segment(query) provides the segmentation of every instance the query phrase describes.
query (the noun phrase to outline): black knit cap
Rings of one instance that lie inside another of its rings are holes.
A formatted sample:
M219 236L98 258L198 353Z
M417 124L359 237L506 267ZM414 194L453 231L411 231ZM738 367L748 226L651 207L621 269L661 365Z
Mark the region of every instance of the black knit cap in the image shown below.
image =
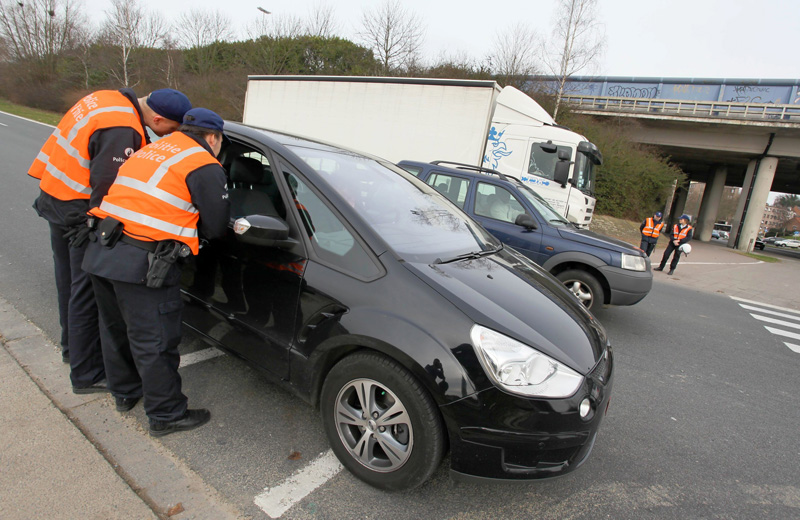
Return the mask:
M147 99L147 105L156 113L170 120L180 123L183 119L186 112L190 110L192 106L187 96L178 90L170 89L160 89L151 92Z

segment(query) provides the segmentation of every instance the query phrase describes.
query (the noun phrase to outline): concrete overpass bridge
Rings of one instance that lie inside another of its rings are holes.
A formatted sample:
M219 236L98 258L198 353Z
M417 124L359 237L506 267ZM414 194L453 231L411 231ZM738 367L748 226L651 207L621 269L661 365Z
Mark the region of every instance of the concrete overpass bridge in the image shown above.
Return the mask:
M800 194L800 80L661 78L572 77L565 90L565 100L578 113L601 117L621 117L635 119L640 125L636 137L639 142L658 147L686 172L691 181L707 183L696 221L698 239L709 241L725 185L743 187L733 224L729 247L750 251L757 234L770 191ZM681 190L675 195L670 214L681 214L686 201L686 190Z

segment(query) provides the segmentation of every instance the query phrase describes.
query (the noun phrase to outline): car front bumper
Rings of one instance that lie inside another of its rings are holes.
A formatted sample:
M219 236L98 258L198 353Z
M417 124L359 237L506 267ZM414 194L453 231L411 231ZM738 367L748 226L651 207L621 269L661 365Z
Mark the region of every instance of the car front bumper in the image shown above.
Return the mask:
M472 477L513 480L550 478L566 474L580 466L588 457L593 447L601 421L607 411L613 380L613 356L610 346L606 354L585 379L580 388L572 397L564 399L535 399L509 394L494 387L441 407L450 436L451 470L456 473ZM586 418L581 418L578 411L580 403L586 398L590 399L591 409Z
M599 268L600 271L606 279L610 288L610 299L609 303L612 305L632 305L640 301L648 294L652 287L653 279L653 274L648 264L647 270L642 272L623 269L616 267L607 266Z

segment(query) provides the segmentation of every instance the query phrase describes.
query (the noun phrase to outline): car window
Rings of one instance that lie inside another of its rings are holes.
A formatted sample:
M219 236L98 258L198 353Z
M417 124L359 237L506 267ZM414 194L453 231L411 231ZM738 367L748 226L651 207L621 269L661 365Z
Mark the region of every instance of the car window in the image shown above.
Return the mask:
M286 179L293 196L295 208L316 253L320 259L342 269L353 273L361 277L368 278L378 275L380 271L362 246L339 218L298 176L289 171L285 171Z
M475 210L476 215L487 217L506 222L514 223L518 215L525 213L524 207L517 198L508 190L500 186L479 182L477 188Z
M268 157L260 151L240 147L233 153L228 153L224 160L229 179L228 186L231 214L233 218L257 214L285 217L285 206L281 197Z
M570 226L569 222L555 210L540 196L527 186L523 185L518 185L517 187L519 191L529 202L540 216L552 225L561 226Z
M404 169L406 171L417 177L419 177L420 173L422 172L422 168L418 166L406 165L401 165L400 167Z
M434 173L428 178L427 183L459 207L463 209L469 188L470 181L464 178L440 173Z
M444 258L466 253L496 249L500 244L496 239L445 198L429 186L393 164L343 151L295 146L288 146L300 159L313 168L320 158L330 159L338 163L338 167L334 173L317 169L320 176L358 215L362 223L368 226L398 254L407 261L431 262L438 258Z
M572 158L573 151L572 147L559 145L556 152L547 152L542 149L539 143L532 143L531 152L529 160L528 173L532 174L552 180L554 179L554 175L555 165L558 161L558 152L562 151L567 151Z

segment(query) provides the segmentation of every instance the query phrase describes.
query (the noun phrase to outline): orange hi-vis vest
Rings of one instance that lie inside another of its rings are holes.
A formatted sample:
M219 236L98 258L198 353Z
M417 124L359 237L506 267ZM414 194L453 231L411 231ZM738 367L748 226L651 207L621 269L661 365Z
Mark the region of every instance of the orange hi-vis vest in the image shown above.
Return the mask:
M215 157L188 135L177 131L166 137L146 146L131 156L120 168L116 178L99 207L89 212L98 218L113 217L124 224L124 233L137 240L150 241L176 240L188 245L195 255L200 251L197 227L199 212L192 202L190 193L186 183L186 177L195 170L210 164L220 164Z
M673 230L673 240L683 240L688 234L688 233L692 228L692 226L688 225L681 230L678 224L675 224Z
M655 238L659 237L661 229L664 227L664 221L657 223L659 224L654 224L654 218L650 217L646 219L644 228L642 230L642 235L649 236Z
M91 195L89 142L94 132L103 129L117 127L131 127L141 135L142 143L146 143L145 132L136 109L130 100L118 91L105 90L95 92L86 96L73 106L63 117L57 127L45 143L28 171L29 175L40 180L40 189L58 200L89 199Z

